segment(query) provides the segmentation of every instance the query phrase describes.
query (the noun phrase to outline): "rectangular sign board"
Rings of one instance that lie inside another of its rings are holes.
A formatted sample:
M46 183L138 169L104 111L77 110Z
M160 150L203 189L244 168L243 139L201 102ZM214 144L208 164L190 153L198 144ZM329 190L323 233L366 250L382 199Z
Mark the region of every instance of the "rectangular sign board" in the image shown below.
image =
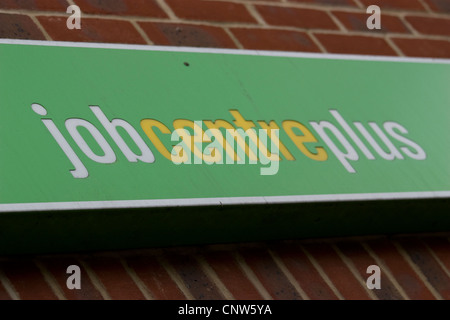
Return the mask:
M353 57L288 53L108 45L5 41L0 44L0 212L37 210L229 204L450 197L450 64L448 60ZM227 129L241 134L250 128L256 135L257 139L227 139ZM265 131L266 143L261 145Z
M426 231L449 227L448 204L450 197L450 60L311 54L277 52L7 40L0 40L0 252L8 253L95 249L114 249L141 246L288 238L293 237L345 235L366 232ZM345 203L372 203L349 210Z

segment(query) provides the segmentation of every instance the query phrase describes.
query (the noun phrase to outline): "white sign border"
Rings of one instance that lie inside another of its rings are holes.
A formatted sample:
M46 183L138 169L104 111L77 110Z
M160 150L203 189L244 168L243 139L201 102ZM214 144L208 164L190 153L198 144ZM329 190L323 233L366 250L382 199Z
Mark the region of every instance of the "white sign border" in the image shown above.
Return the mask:
M8 212L41 211L76 210L101 209L120 209L143 208L178 207L209 206L236 205L286 204L293 203L341 202L350 201L399 200L426 199L450 198L450 191L437 191L433 192L404 192L382 193L363 193L341 194L307 195L283 196L238 197L210 198L157 199L153 200L128 200L106 201L55 202L31 203L0 204L0 213Z

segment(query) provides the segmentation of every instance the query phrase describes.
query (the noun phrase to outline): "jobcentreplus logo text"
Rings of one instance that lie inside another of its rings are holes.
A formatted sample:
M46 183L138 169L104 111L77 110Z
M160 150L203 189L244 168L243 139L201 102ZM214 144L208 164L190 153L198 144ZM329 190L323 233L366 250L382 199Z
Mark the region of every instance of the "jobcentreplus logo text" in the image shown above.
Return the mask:
M99 106L89 106L94 116L90 121L78 118L69 118L65 120L64 126L81 152L91 160L99 163L110 164L117 161L116 153L104 137L104 132L108 134L129 162L155 163L155 159L152 148L157 150L162 156L176 164L242 164L246 163L268 165L261 168L261 175L273 175L278 172L280 160L296 161L294 157L279 135L280 127L275 121L253 121L245 119L238 110L228 110L235 120L229 121L221 119L196 121L184 119L175 119L172 124L173 130L160 121L153 119L142 119L139 124L143 132L148 138L146 142L132 124L123 119L109 119ZM380 125L374 122L362 123L358 121L352 122L353 128L336 109L329 110L335 121L309 121L309 126L295 120L286 120L281 123L282 129L304 156L315 161L327 161L329 156L324 146L325 144L333 155L349 173L356 173L351 162L359 160L361 156L371 160L378 158L386 160L402 160L406 157L416 160L426 160L426 153L417 143L407 137L408 131L405 127L395 121L387 121ZM47 109L40 104L34 102L31 106L34 112L43 117L41 120L75 168L70 171L74 178L85 178L89 176L88 170L75 150L56 125L53 120L49 118ZM89 133L102 150L102 154L96 154L80 133L80 127ZM171 141L177 143L168 148L161 140L161 135L171 135ZM130 147L125 141L123 134L127 134L134 145ZM161 133L156 135L155 128ZM151 149L147 143L152 143ZM136 153L132 149L141 151Z

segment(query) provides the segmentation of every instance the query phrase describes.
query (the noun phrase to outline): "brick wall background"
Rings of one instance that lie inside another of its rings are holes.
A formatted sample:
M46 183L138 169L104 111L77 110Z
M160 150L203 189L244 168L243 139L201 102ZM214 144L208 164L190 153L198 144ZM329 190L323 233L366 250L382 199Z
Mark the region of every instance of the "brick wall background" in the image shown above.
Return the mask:
M0 257L0 299L450 299L450 234L438 235L333 240L295 241L267 244L248 244L116 252L17 257ZM90 0L0 0L0 38L96 42L270 50L450 58L450 0ZM365 285L366 267L377 263L382 269L382 290L370 291ZM80 265L82 272L82 290L68 290L65 284L67 278L66 267L72 264ZM380 6L382 30L370 30L366 29L366 7L372 4ZM68 30L66 8L73 3L82 9L82 30Z
M406 299L419 300L450 299L450 234L425 235L342 239L290 241L269 243L237 244L95 253L48 255L20 257L0 257L0 300L7 299L72 299L141 300L145 299L198 300L232 299L245 300L343 299L356 300L399 300ZM66 270L69 265L78 265L81 269L81 290L69 290L66 286L67 275ZM381 269L381 290L369 290L365 284L369 275L365 272L369 265L378 265Z
M450 58L450 0L108 0L1 0L0 5L0 38L35 39L44 40L102 42L161 45L273 50L403 56ZM82 9L82 30L70 30L66 28L67 13L66 8L71 4L77 4ZM368 30L366 26L366 8L373 3L381 8L382 30Z

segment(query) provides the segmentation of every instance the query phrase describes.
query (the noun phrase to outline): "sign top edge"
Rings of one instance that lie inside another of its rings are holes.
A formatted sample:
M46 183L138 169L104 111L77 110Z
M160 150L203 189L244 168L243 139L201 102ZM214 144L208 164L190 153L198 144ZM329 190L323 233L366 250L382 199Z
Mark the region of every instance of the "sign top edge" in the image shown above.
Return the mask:
M116 44L108 43L81 42L59 41L35 40L4 39L0 38L0 44L30 45L39 46L73 47L84 48L114 49L148 51L173 52L200 53L225 54L236 55L268 56L275 57L309 58L318 59L352 60L361 61L380 61L399 62L422 63L427 63L450 64L450 59L438 58L403 57L348 54L310 53L304 52L256 50L238 49L209 48L197 47L166 46L146 45Z

